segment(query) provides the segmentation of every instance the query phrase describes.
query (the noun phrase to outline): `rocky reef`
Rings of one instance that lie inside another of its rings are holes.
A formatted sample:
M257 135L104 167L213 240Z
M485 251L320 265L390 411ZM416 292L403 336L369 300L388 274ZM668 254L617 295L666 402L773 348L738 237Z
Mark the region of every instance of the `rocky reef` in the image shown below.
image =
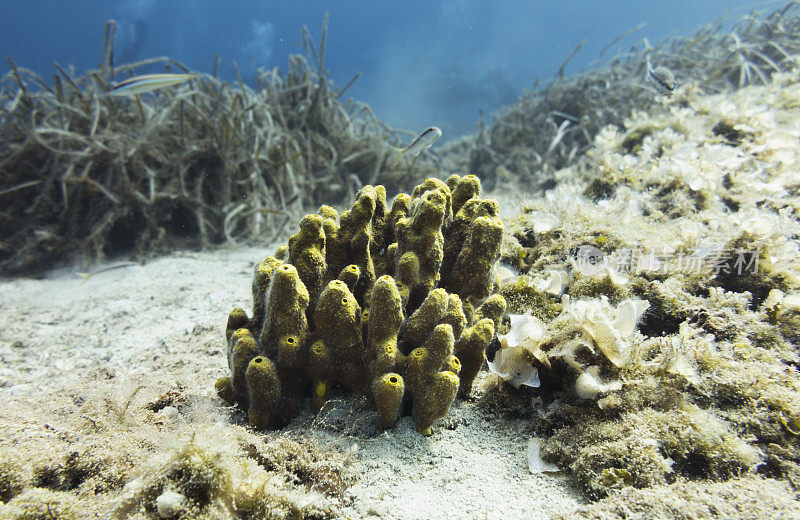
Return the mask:
M796 71L774 75L770 84L709 96L690 83L666 99L662 113L635 113L621 126L604 128L580 165L557 172L562 182L545 196L522 203L521 214L508 221L502 261L509 267L498 287L508 302L508 319L499 332L499 350L487 353L489 365L504 384L487 392L485 403L496 410L501 404L531 413L531 428L542 438L541 459L569 472L588 496L624 504L617 492L627 487L642 489L674 486L678 495L681 480L711 479L722 481L760 477L749 484L754 493L780 479L796 493L800 486L800 389L797 321L800 286L798 108L800 104L800 77ZM643 517L662 517L650 511Z
M480 198L481 189L478 177L453 175L445 182L431 177L416 187L411 195L400 193L389 207L384 186L365 186L358 192L351 208L340 215L327 205L301 219L299 230L275 254L256 264L253 282L253 309L250 316L240 307L230 312L226 330L228 364L231 373L216 382L218 396L247 410L249 424L260 429L285 426L308 401L318 411L336 386L370 398L380 414L379 427L389 428L408 410L418 431L429 435L432 424L446 414L457 395L468 395L507 306L503 297L494 292L494 270L504 233L497 201Z

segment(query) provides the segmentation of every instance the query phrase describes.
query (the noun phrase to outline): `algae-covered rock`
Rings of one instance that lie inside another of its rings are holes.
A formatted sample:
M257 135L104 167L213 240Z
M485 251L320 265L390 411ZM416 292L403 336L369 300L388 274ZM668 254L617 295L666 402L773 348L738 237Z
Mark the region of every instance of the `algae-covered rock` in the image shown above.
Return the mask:
M343 459L335 453L322 451L313 444L296 442L283 437L268 439L241 428L222 430L212 428L200 431L189 439L178 439L175 445L163 447L161 451L147 460L135 478L131 479L114 499L105 518L114 519L142 518L207 519L215 518L304 519L333 518L334 499L339 499L348 485ZM16 509L21 511L24 503L31 515L12 517L21 519L28 518L89 518L73 503L67 502L55 492L42 492L35 493L27 492L17 498ZM37 510L31 504L33 498L38 498L43 506ZM50 500L52 515L48 517L45 503ZM69 506L77 513L71 516Z
M532 418L531 428L546 437L541 454L576 479L591 498L609 495L619 507L619 517L690 517L683 510L669 514L648 513L619 499L627 488L656 488L709 479L733 482L756 475L787 481L796 491L800 473L800 382L798 375L800 308L798 293L798 183L797 122L798 76L796 71L768 87L702 98L688 90L662 114L635 114L620 127L603 130L581 164L557 174L561 182L541 197L532 197L511 224L502 251L510 272L496 283L509 304L510 318L501 327L497 351L488 355L504 382L494 394L513 404L536 393L537 405L519 407ZM536 390L512 388L531 369L537 370ZM712 498L707 517L720 516ZM564 273L542 284L545 273ZM783 516L753 514L746 518Z
M699 476L724 479L745 474L763 461L763 455L723 423L697 407L685 406L679 409L660 411L647 409L632 413L622 421L603 421L593 418L573 427L560 429L542 445L542 453L545 460L557 462L561 467L569 467L585 490L591 497L604 497L614 490L629 486L641 488L674 482L678 477L690 478Z
M80 503L74 496L69 493L42 488L29 488L12 499L5 505L0 504L0 517L11 520L46 520L50 519L63 520L76 520L82 517Z
M390 428L404 410L410 410L417 430L428 435L433 424L447 413L456 395L467 396L485 358L485 349L494 338L506 306L504 298L494 293L494 264L498 261L503 232L496 201L480 199L480 182L477 177L452 175L447 182L429 178L409 195L400 193L389 207L384 186L365 186L357 193L353 207L339 214L326 205L301 220L300 229L274 255L256 264L253 282L253 313L250 319L240 307L231 312L226 328L229 375L219 378L214 389L223 400L246 409L250 425L259 429L280 427L295 416L309 398L314 411L322 408L334 388L341 387L372 400L379 412L379 427Z

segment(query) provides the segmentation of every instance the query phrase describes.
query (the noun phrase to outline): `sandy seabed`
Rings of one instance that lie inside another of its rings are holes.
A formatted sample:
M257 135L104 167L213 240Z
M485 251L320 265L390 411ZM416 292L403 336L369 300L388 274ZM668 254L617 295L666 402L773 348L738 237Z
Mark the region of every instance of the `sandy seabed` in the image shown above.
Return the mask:
M97 274L84 282L74 271L59 271L42 280L18 279L0 282L0 453L35 469L50 465L62 468L70 453L86 454L97 450L128 453L122 460L97 455L96 464L118 464L126 475L180 446L189 435L215 429L214 435L226 436L225 429L242 428L243 418L227 409L213 391L213 382L227 371L224 353L224 328L227 314L235 305L248 309L253 264L272 249L228 248L214 252L176 254L138 265ZM343 518L542 518L574 509L583 501L564 474L530 474L525 451L530 435L526 421L500 420L469 402L457 402L430 438L417 434L408 416L386 434L372 428L375 414L344 397L325 408L317 419L306 414L294 421L284 434L350 455L347 465L353 482L336 507ZM91 496L77 486L71 492L79 497L86 519L112 510L121 490ZM168 391L180 392L179 415L166 419L148 408Z

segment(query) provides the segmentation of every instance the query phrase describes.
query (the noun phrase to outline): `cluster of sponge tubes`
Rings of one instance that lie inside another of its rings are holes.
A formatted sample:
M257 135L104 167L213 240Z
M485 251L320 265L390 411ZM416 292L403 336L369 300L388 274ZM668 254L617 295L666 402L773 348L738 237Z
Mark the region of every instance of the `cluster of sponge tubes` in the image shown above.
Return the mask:
M467 396L485 358L485 349L495 336L507 304L494 290L493 267L498 258L503 234L497 201L481 199L478 177L452 175L446 182L429 178L410 194L399 194L388 209L384 186L361 188L351 209L339 215L328 205L302 219L299 231L274 254L255 265L252 317L237 307L229 316L226 333L229 374L216 382L217 393L226 401L246 408L250 425L260 429L281 427L295 416L309 396L315 409L320 409L336 385L372 399L380 415L379 427L390 428L409 407L417 431L428 435L434 422L446 414L457 395Z

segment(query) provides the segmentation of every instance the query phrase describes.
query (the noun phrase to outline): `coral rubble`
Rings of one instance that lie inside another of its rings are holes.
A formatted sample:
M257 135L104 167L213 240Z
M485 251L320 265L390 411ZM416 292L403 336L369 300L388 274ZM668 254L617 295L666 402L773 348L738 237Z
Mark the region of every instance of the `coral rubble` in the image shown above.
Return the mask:
M496 200L480 199L480 182L477 177L453 175L445 182L430 177L410 194L398 194L389 208L384 186L363 186L350 209L339 215L328 205L300 220L300 229L276 254L255 265L252 316L237 308L230 314L226 328L229 375L219 379L215 389L226 402L246 408L250 424L258 429L283 426L297 414L309 394L313 408L320 409L336 385L372 399L380 415L379 426L387 428L409 407L417 431L428 434L434 422L446 414L457 395L468 395L505 310L505 300L494 292L494 264L499 257L503 233Z

